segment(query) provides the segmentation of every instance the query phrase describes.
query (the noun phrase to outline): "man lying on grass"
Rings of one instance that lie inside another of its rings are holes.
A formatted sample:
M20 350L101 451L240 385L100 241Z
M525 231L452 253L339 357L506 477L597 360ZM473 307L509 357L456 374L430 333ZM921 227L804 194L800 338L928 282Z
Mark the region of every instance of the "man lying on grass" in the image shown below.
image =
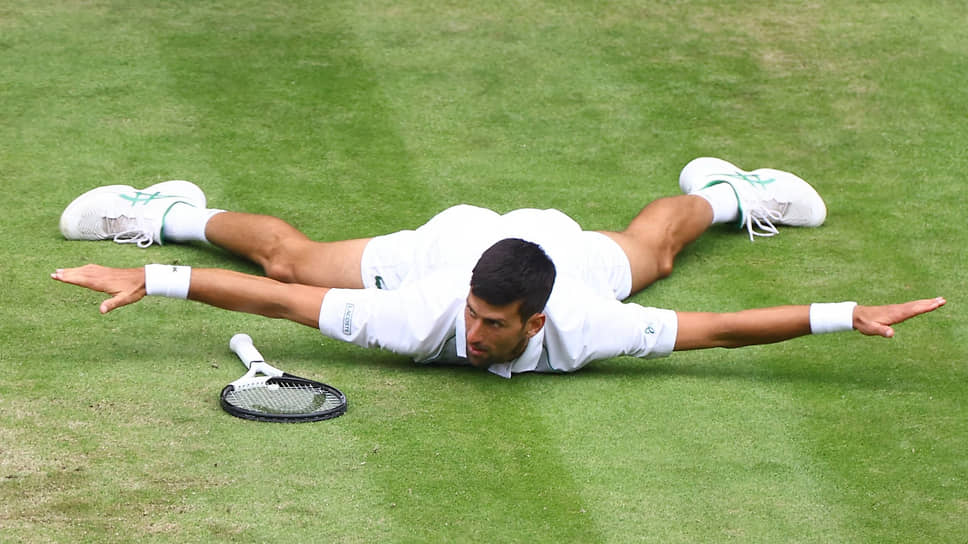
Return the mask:
M417 363L468 363L505 377L522 372L573 372L592 361L622 355L657 357L681 350L773 343L809 334L855 330L867 335L894 336L894 324L941 307L946 300L937 298L880 306L862 306L852 302L775 307L730 313L674 312L621 301L671 273L676 255L715 223L734 222L745 228L750 238L777 234L776 225L819 227L827 217L824 201L807 182L788 172L764 168L747 172L721 159L701 158L688 163L679 176L683 195L659 199L646 206L623 231L585 231L573 220L557 210L519 209L504 215L467 205L448 208L419 228L366 239L316 243L279 218L206 208L205 193L188 181L168 181L138 191L123 184L96 188L78 197L63 212L59 228L71 240L110 240L147 247L154 243L208 242L260 264L268 278L230 271L159 265L124 270L93 265L55 271L54 279L112 295L99 307L103 314L152 294L194 300L221 308L289 320L319 329L327 337L412 356Z

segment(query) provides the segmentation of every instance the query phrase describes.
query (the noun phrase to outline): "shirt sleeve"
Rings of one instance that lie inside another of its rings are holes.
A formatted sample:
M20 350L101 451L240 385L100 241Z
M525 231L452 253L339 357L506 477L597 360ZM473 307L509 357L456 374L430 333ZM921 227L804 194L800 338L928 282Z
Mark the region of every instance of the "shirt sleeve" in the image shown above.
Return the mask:
M646 307L633 303L625 303L595 294L579 286L563 285L559 304L547 308L550 322L555 324L545 332L545 340L549 353L549 363L553 371L574 371L595 360L625 355L648 358L667 356L674 350L679 318L673 310Z
M326 295L320 309L319 328L322 334L332 338L369 348L380 348L422 360L438 355L446 341L453 336L457 313L463 310L468 284L451 274L434 274L423 280L391 291L375 289L331 289Z

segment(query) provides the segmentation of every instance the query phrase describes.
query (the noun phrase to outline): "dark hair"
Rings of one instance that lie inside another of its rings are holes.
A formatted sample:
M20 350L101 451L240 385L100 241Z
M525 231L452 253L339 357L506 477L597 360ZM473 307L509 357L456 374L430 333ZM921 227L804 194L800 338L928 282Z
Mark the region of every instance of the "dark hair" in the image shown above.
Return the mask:
M470 286L473 294L491 305L502 306L521 300L519 314L523 322L544 309L553 288L556 275L555 265L539 245L521 239L509 238L495 243L482 254L473 270Z

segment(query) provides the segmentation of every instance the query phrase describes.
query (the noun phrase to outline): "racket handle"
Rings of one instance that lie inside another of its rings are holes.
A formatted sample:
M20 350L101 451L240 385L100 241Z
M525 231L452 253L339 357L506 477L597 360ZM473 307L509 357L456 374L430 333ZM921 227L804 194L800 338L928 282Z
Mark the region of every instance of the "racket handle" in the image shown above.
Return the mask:
M251 337L248 334L240 333L233 336L228 344L230 348L248 368L255 362L264 362L264 358L254 345Z

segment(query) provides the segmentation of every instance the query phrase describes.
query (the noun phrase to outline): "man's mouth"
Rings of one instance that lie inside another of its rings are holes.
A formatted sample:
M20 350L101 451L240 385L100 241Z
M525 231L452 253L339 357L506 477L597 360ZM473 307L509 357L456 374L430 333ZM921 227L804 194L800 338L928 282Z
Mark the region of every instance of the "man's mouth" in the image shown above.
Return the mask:
M479 346L476 346L472 344L468 344L467 348L470 355L473 356L482 356L487 353L487 349Z

